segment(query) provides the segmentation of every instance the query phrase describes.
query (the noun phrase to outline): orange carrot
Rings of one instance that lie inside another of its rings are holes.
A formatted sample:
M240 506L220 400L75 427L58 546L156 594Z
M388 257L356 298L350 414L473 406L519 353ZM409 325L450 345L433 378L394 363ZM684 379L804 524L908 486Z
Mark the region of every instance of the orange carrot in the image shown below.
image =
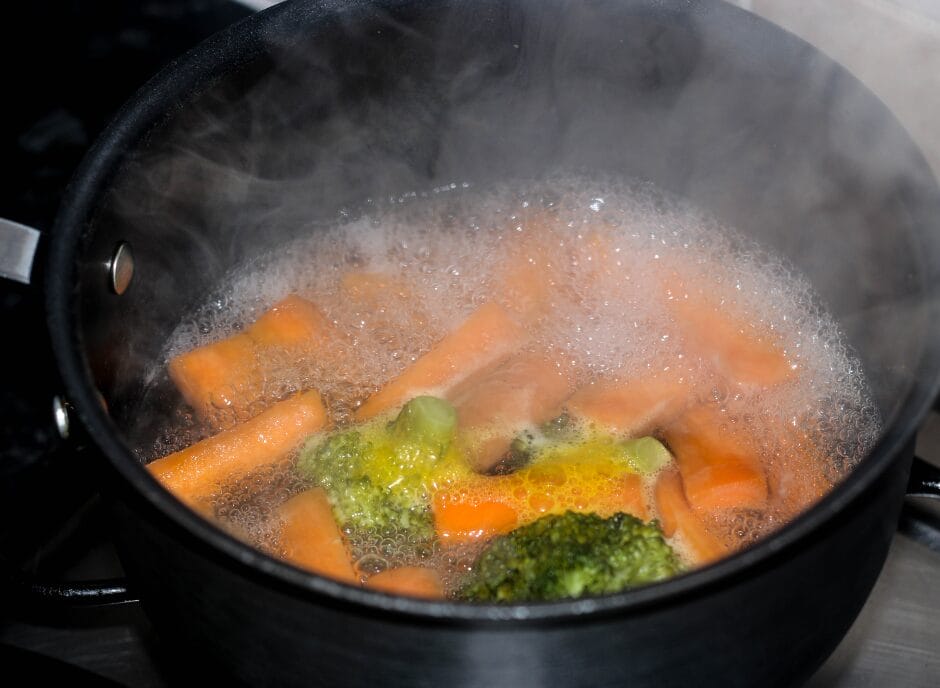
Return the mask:
M763 387L777 385L793 378L795 373L784 352L780 349L771 333L749 323L738 314L732 312L716 298L691 285L687 285L674 273L662 280L667 294L667 304L681 330L686 348L712 364L719 374L734 383Z
M422 300L415 297L412 285L402 275L377 272L352 271L344 273L340 280L340 289L344 303L368 323L369 331L380 334L388 348L407 348L410 334L426 330L428 325L428 313ZM343 367L348 367L349 363L342 360Z
M619 489L609 495L606 503L601 502L597 505L600 510L595 512L603 516L609 516L619 512L629 513L645 521L649 519L649 509L642 479L638 475L626 474L620 480Z
M805 429L809 424L808 419L794 419L789 423L779 420L769 422L767 433L772 437L774 457L767 466L768 483L771 503L780 511L784 518L792 518L816 502L832 488L832 482L826 475L824 469L826 458L821 449Z
M632 436L641 436L670 422L692 402L692 391L687 383L672 370L628 380L600 381L585 386L577 390L566 403L567 411L575 417L584 419L611 432L628 434Z
M411 398L432 390L445 391L471 374L496 363L519 347L524 339L525 333L501 307L491 302L480 307L459 326L448 334L435 346L399 375L366 400L355 414L356 420L363 421L401 405Z
M460 499L443 492L436 495L432 506L436 531L439 539L446 543L456 543L470 541L510 532L519 525L519 516L515 508L508 503L469 498Z
M247 335L262 347L269 346L285 348L312 348L324 340L330 328L330 324L322 313L310 302L293 293L274 305L246 330Z
M521 323L530 324L548 312L551 306L552 295L556 287L557 259L553 254L551 244L555 236L551 229L551 220L546 214L536 212L517 222L512 231L507 234L504 248L505 258L496 271L493 284L493 294Z
M246 334L236 334L226 339L200 347L174 357L169 364L169 374L185 400L203 420L208 420L220 411L230 409L239 414L244 411L245 399L256 400L262 393L258 382L263 379L255 344Z
M363 306L377 307L390 298L410 299L412 295L406 281L399 276L385 273L352 271L344 273L340 281L340 287L345 298L349 299Z
M263 396L266 373L264 359L271 349L293 351L308 351L323 342L330 325L313 304L295 295L291 295L276 304L243 332L176 356L169 364L169 374L186 401L204 421L216 420L220 411L233 411L236 419L250 413L250 406Z
M279 507L278 515L282 523L278 538L278 549L281 557L289 562L318 574L352 584L359 584L360 578L354 568L341 531L334 519L327 495L321 488L313 488L295 496Z
M616 230L605 222L596 224L594 228L585 231L578 246L579 272L579 279L585 281L596 291L605 290L604 280L608 280L612 277L619 278L623 272L612 238Z
M626 512L645 520L648 514L641 478L609 462L580 464L576 463L563 464L551 462L522 469L510 475L493 477L477 476L450 486L436 493L431 504L438 538L445 544L458 544L505 533L549 514L559 514L567 511L592 512L606 518L618 512Z
M437 572L427 568L410 566L388 569L372 576L365 582L365 587L374 589L393 594L432 599L438 599L444 596L443 582Z
M654 501L659 523L665 537L670 538L674 536L678 530L684 509L692 513L687 501L682 491L681 478L675 470L666 469L661 472L657 479L654 491Z
M666 429L665 438L677 461L687 499L694 508L708 511L729 508L760 508L766 504L768 493L766 475L761 461L745 437L734 433L727 427L730 423L714 405L702 405L687 412L675 423Z
M709 531L702 519L692 510L683 492L682 479L676 470L667 469L661 472L655 487L655 501L659 519L664 535L670 538L678 534L697 564L705 564L724 556L728 550L727 546Z
M326 421L326 414L318 394L313 391L299 393L278 403L251 419L199 442L185 449L150 463L146 467L163 485L183 501L194 504L214 493L225 483L282 460L308 436L323 427Z
M561 404L570 391L567 375L555 361L539 355L521 354L511 357L495 369L487 370L460 383L448 396L457 411L459 432L466 450L468 461L475 470L485 472L494 466L507 452L514 437L524 428L541 424L560 414Z

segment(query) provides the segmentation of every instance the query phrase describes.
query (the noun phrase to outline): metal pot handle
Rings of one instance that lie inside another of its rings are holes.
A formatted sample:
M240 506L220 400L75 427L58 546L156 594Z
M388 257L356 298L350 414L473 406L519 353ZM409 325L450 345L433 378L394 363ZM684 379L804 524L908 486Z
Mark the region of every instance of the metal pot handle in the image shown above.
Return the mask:
M940 468L916 456L913 462L908 484L907 495L913 497L924 497L936 499L940 499Z
M28 606L35 605L101 606L127 603L136 601L136 597L128 589L126 579L120 578L103 580L70 582L42 580L23 573L9 573L9 567L3 566L8 571L3 577L7 578L5 589L12 592L11 599L15 604ZM0 218L0 276L26 284L30 284L41 234L39 230L7 219Z
M0 554L0 595L6 603L28 615L43 612L50 609L105 607L138 602L137 598L129 588L127 579L123 577L118 578L91 580L57 580L24 571ZM80 525L68 536L73 540L81 540L81 530L94 520L93 515L100 504L98 497L93 497L76 512L74 518ZM86 551L89 545L78 551Z
M936 552L940 552L940 516L908 500L904 505L898 530ZM907 496L940 500L940 468L916 456L913 462L907 489Z
M93 580L68 581L47 579L21 571L4 557L0 557L0 597L7 604L29 614L39 612L51 608L102 607L136 603L139 599L128 587L127 578L117 578Z
M126 579L122 578L82 581L48 581L37 579L24 575L19 575L12 582L12 588L18 592L19 598L16 603L31 608L47 606L94 607L135 603L139 600L128 588Z
M40 236L40 232L33 228L8 220L0 218L0 277L11 279L29 285Z
M0 554L0 596L4 602L26 614L41 614L46 610L53 609L110 607L137 602L137 597L128 587L128 581L125 577L91 580L58 580L23 571L4 556ZM94 521L94 515L100 506L100 500L96 495L78 509L72 519L79 524L68 537L72 540L82 541L81 533ZM91 545L85 544L79 552L86 551Z

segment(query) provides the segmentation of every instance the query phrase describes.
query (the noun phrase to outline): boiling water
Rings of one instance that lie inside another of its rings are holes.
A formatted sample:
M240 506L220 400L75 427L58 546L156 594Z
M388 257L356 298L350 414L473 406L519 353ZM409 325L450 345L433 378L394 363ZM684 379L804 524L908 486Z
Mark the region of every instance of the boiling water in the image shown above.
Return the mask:
M310 360L286 359L268 367L264 399L252 413L297 389L316 389L327 403L333 424L341 427L365 398L414 361L483 302L496 300L513 312L517 295L499 291L506 256L536 242L539 250L521 254L524 261L553 275L550 307L528 325L532 348L551 353L574 387L612 377L625 379L670 367L698 396L721 407L730 431L746 436L769 467L810 446L830 483L838 481L873 444L880 424L857 361L852 357L835 322L824 312L807 283L791 267L712 219L645 184L568 178L483 190L459 184L368 203L356 212L343 212L334 227L279 247L231 276L207 305L179 325L166 348L166 359L237 332L286 295L294 292L314 302L335 326L333 335ZM661 275L675 269L756 331L771 333L798 374L794 380L765 391L722 383L706 365L683 349L682 338L663 300ZM227 488L213 504L220 522L261 548L272 550L274 533L268 524L274 507L304 487L286 463ZM778 527L805 504L734 511L712 525L734 546L742 546ZM474 552L407 552L394 543L352 543L363 568L368 571L427 557L453 571L464 568ZM177 422L145 454L147 459L183 447L204 434L239 420L230 409L220 408L211 428L198 426L182 407ZM349 292L341 280L349 272L385 273L389 278L380 288ZM780 438L779 427L798 428L806 444Z

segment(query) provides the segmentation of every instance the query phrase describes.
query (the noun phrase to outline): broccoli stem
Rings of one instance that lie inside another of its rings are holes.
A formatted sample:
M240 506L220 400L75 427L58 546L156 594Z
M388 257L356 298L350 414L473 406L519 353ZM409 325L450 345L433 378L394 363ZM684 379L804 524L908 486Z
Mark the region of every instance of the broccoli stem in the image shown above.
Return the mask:
M389 427L390 436L401 442L408 442L425 446L439 456L445 452L455 433L457 422L457 414L453 406L445 400L430 396L418 396L406 403Z
M456 412L448 402L430 397L418 397L405 404L397 418L389 424L376 420L312 438L300 452L296 468L303 477L326 490L338 523L347 535L424 542L434 537L430 511L430 485L441 466L456 431Z
M631 467L637 472L643 474L649 474L655 472L672 461L672 457L669 451L662 443L652 436L647 436L635 439L627 440L619 444L624 456Z

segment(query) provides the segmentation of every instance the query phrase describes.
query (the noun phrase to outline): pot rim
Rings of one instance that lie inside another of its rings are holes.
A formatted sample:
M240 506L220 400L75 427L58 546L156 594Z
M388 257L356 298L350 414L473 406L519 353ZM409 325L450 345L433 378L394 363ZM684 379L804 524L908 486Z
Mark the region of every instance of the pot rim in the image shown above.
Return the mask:
M48 258L46 305L51 342L68 398L74 406L76 415L122 482L141 498L148 510L170 523L177 533L240 572L301 599L319 604L338 605L360 614L383 614L448 624L575 622L612 614L627 614L728 585L773 564L821 529L873 485L906 448L940 388L940 299L925 300L931 316L921 358L912 368L918 376L898 408L897 418L853 472L813 507L758 543L718 562L662 582L613 595L556 602L503 605L434 601L395 596L347 585L292 566L239 541L187 508L156 481L121 438L118 428L100 404L80 338L76 256L80 249L95 199L134 142L166 113L164 104L180 93L188 93L256 56L270 36L294 22L309 23L311 18L368 5L368 0L311 2L287 2L249 17L217 33L166 67L139 90L123 107L86 156L66 192L55 223ZM721 21L722 13L747 13L714 0L704 0L690 7L680 1L657 4L657 11L707 13L711 21ZM808 47L802 40L773 27L802 51ZM932 175L925 161L920 174ZM940 285L928 284L932 295ZM748 14L751 23L764 22Z

